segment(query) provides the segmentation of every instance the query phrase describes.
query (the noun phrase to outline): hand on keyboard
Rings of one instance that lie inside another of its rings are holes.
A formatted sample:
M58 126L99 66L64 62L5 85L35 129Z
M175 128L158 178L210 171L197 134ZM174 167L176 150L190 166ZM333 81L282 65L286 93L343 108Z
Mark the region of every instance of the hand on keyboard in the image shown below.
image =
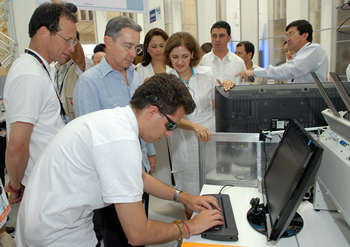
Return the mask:
M192 220L187 221L187 225L188 223L190 230L191 228L191 235L198 234L199 234L208 229L215 226L219 225L223 225L223 218L221 214L218 210L203 210L191 219Z
M180 192L181 200L189 209L196 211L202 211L206 209L212 209L212 205L219 210L221 210L220 206L219 205L217 199L211 196L199 196L191 195L185 192L182 192L181 194Z

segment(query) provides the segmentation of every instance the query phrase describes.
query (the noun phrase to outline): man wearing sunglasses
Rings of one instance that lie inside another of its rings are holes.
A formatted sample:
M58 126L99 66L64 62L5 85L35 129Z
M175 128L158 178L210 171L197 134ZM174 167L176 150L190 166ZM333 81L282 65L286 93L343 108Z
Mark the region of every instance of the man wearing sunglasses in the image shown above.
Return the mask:
M141 28L135 21L128 17L120 16L111 19L106 26L104 42L106 46L106 54L102 59L100 63L82 74L79 78L75 87L73 95L73 104L76 117L99 110L106 109L111 109L117 107L123 107L129 105L131 98L135 91L142 83L140 76L135 70L134 58L143 50L136 46L139 44ZM103 238L105 247L122 246L127 246L127 240L119 224L114 224L118 219L113 206L101 209L99 213L101 213ZM153 144L147 143L140 139L140 142L143 153L143 158L140 164L146 172L151 174L154 172L156 164L155 151ZM145 192L144 198L144 202L146 213L148 212L148 196ZM95 222L98 226L98 214L96 211Z
M290 60L286 63L275 67L270 65L265 69L246 70L239 73L235 76L240 76L241 81L242 79L248 82L248 78L253 76L274 79L280 81L287 81L289 80L293 83L307 83L314 82L310 72L315 72L322 82L326 82L328 75L328 57L326 52L320 44L312 43L313 37L312 38L313 32L312 26L307 20L298 20L289 24L286 28L286 33L285 37L289 50L295 53L292 60Z
M92 218L93 210L111 204L118 215L123 229L130 244L134 246L163 243L200 233L213 226L223 224L220 212L211 208L211 204L219 209L216 198L206 196L195 196L177 190L165 184L143 171L140 165L142 157L139 141L139 137L148 142L158 141L166 136L170 136L184 114L191 114L195 108L195 104L185 85L173 75L164 74L155 75L137 89L131 100L131 106L121 107L96 112L77 118L56 135L36 164L36 168L31 174L19 212L17 224L19 229L15 238L18 246L45 246L95 246L97 242L93 229ZM172 224L147 219L141 200L143 190L159 198L181 202L192 209L201 212L190 220Z

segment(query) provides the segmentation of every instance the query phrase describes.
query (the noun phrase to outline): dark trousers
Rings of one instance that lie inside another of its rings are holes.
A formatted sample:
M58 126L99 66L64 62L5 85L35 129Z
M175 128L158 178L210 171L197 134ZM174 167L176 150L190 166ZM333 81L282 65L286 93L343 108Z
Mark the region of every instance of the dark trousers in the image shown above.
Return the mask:
M132 246L128 242L128 240L123 230L116 212L114 204L107 207L100 209L102 232L104 244L105 247L116 247L114 246L123 247L127 247ZM144 193L142 198L143 200L147 217L148 217L149 195L150 194Z
M6 141L6 135L5 137L1 137L0 135L0 177L2 181L3 187L5 184L5 159Z

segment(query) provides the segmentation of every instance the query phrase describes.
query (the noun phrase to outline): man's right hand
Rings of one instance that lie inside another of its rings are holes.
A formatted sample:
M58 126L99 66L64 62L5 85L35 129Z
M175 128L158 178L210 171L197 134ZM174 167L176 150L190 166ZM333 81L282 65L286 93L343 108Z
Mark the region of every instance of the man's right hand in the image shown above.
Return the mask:
M22 188L18 194L11 193L10 189L7 183L4 188L5 192L8 193L9 197L8 195L8 200L11 205L14 204L15 204L21 201L23 196L23 192Z
M207 230L208 229L218 225L223 225L223 218L221 213L217 210L203 210L195 216L190 220L186 221L190 229L191 235L194 235L199 234Z

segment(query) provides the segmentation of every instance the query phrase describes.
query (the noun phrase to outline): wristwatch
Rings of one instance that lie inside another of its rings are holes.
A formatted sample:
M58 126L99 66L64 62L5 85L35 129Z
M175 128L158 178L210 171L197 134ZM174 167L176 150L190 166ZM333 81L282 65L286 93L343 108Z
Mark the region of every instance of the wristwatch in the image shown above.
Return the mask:
M181 191L182 193L182 190L180 190L176 189L174 194L173 199L174 202L178 202L178 197Z

